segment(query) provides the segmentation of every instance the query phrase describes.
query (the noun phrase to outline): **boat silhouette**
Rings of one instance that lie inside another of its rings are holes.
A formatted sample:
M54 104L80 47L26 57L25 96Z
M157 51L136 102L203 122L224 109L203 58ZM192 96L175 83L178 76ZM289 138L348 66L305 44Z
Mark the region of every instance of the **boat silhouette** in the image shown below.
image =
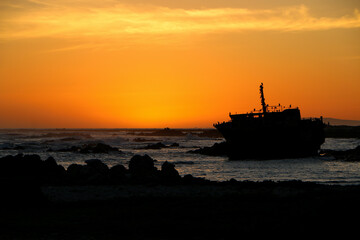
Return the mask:
M273 106L268 106L265 102L263 83L260 86L261 110L254 109L252 112L244 114L229 114L231 120L227 122L217 123L213 126L222 134L226 141L226 154L231 159L271 159L308 157L317 155L321 145L325 140L323 117L315 118L302 119L299 108L290 107L285 107L281 105Z

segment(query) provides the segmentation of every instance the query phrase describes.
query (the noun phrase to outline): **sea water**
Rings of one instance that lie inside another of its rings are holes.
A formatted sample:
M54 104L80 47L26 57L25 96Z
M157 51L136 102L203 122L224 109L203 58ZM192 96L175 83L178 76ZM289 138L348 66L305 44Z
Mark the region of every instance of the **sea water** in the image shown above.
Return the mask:
M232 179L254 181L262 181L269 180L278 181L297 180L328 184L340 184L345 185L360 184L360 162L349 162L337 160L332 157L317 157L289 159L229 161L227 157L218 157L189 153L190 150L198 149L200 147L211 146L215 143L225 140L221 138L200 137L190 134L182 136L141 136L141 130L137 131L126 129L101 130L97 129L79 130L43 130L26 129L24 130L0 130L0 157L8 155L25 154L39 154L44 160L51 155L61 165L66 168L71 164L85 164L84 161L90 159L100 159L110 167L120 163L128 168L129 159L136 154L142 155L147 154L156 160L155 165L159 170L162 163L166 161L174 163L176 168L182 176L190 174L196 177L201 177L211 180L223 181ZM113 152L98 154L87 154L68 152L49 151L49 149L55 150L99 142L104 143L119 149L122 153ZM321 149L344 150L352 149L360 145L360 139L350 138L327 138ZM175 143L179 146L159 149L142 149L147 145L160 142L168 146ZM135 138L141 138L143 142L138 142Z

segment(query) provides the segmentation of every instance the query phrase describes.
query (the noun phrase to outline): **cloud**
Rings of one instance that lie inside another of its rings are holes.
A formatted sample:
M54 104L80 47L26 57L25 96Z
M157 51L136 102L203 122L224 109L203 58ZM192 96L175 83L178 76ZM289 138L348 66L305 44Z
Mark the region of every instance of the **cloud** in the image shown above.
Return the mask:
M315 17L310 14L309 8L304 5L290 7L267 9L225 8L203 9L186 9L139 5L123 5L114 0L94 1L55 1L28 0L30 1L16 1L16 5L8 3L7 7L17 8L16 14L0 17L0 39L44 38L43 37L82 39L87 37L103 39L123 38L133 35L154 35L199 34L248 31L308 31L356 28L360 28L360 13L356 8L352 14L337 18ZM21 6L21 2L27 4Z

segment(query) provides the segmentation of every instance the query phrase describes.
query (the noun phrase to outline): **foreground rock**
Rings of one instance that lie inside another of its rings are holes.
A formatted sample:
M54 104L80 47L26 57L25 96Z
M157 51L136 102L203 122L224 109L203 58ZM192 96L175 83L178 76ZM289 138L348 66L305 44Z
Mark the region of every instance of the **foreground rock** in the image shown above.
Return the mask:
M181 183L182 179L172 163L166 162L162 164L161 170L157 169L154 164L157 161L146 155L135 155L130 159L128 169L124 166L119 164L110 168L100 160L96 159L85 160L86 165L72 164L66 170L61 166L57 164L54 158L50 157L44 161L37 155L17 155L15 156L7 156L0 159L0 177L9 181L18 180L32 182L37 185L102 185L125 184L176 184Z
M65 174L65 170L62 166L57 164L54 158L50 157L44 161L37 155L25 155L20 154L13 156L7 156L0 158L0 177L3 179L15 179L18 181L30 182L42 184L59 184L63 182Z

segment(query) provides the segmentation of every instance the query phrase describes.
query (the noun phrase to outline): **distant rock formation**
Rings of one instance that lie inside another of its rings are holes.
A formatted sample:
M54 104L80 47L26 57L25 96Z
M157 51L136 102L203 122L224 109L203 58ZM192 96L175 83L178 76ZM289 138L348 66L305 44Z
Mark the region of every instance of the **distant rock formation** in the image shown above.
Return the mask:
M82 153L86 154L87 153L106 153L115 152L122 153L122 151L117 148L109 146L109 145L101 143L90 143L80 146L73 146L69 148L55 150L50 148L51 149L48 149L49 152L53 151L60 152L67 152Z
M142 149L159 149L166 148L175 147L179 147L179 144L177 143L173 143L170 145L166 145L160 142L153 144L148 144L147 146L139 148Z
M212 156L226 156L226 155L228 151L228 146L226 142L222 142L218 143L215 143L213 146L209 147L205 147L194 150L191 150L187 152L189 153L200 154Z
M331 150L323 150L321 154L328 155L335 157L337 159L347 161L360 161L360 145L353 149L343 151Z

